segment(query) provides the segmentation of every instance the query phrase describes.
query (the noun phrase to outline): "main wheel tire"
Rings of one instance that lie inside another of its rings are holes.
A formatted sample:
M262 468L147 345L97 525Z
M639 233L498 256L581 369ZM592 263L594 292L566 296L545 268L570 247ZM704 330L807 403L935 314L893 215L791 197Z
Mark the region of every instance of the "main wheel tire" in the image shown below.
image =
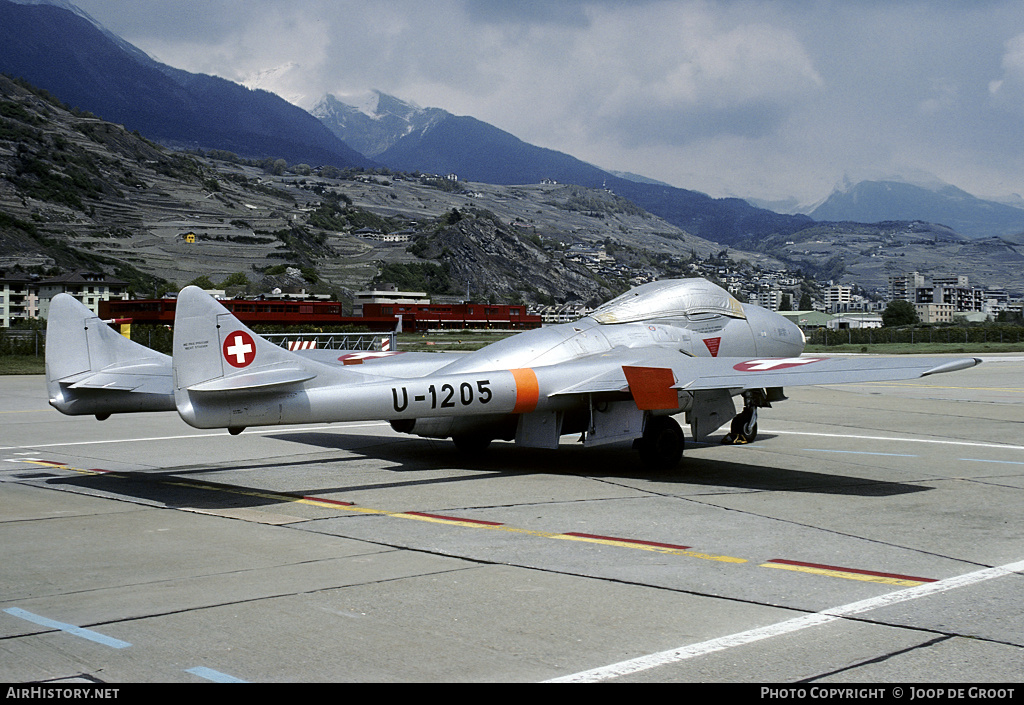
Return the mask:
M658 416L649 418L639 445L639 449L642 461L648 468L660 471L669 470L677 466L682 457L685 444L685 436L680 426L673 418L665 416Z
M463 435L453 436L452 439L457 449L462 453L469 455L479 455L485 452L489 446L492 439L486 436L472 435Z

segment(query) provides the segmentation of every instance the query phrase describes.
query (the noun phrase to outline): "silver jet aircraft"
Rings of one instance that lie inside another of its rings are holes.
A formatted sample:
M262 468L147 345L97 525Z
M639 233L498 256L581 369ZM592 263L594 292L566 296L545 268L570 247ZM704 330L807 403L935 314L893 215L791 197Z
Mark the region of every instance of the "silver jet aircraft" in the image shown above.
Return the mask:
M53 298L47 337L47 381L51 405L68 414L95 414L97 418L128 411L176 410L183 420L196 428L226 428L234 435L251 426L387 419L396 431L431 438L451 438L460 449L479 452L497 438L532 448L557 448L563 435L576 434L587 447L632 440L646 465L656 469L675 467L683 454L684 434L674 416L683 412L693 438L702 439L729 423L723 443L747 443L756 439L758 410L785 399L784 386L900 380L963 369L980 363L977 359L802 356L805 339L799 328L775 312L740 302L722 288L702 279L657 281L634 288L575 322L523 332L472 353L409 353L362 356L323 350L289 352L259 337L201 289L188 287L178 294L172 359L122 338L68 295ZM738 414L735 397L743 400Z

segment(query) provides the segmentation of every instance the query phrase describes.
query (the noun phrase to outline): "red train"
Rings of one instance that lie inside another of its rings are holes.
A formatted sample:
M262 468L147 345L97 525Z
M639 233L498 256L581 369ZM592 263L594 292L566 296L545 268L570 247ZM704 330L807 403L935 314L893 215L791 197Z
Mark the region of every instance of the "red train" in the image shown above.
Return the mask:
M327 329L348 325L374 332L422 332L439 329L475 329L520 330L541 327L541 316L528 313L525 305L460 304L374 303L363 304L363 316L343 316L340 302L231 299L219 302L249 326L258 324L284 326L309 325ZM112 300L99 302L99 316L105 320L130 318L135 324L152 324L173 325L176 299L149 299L145 300Z

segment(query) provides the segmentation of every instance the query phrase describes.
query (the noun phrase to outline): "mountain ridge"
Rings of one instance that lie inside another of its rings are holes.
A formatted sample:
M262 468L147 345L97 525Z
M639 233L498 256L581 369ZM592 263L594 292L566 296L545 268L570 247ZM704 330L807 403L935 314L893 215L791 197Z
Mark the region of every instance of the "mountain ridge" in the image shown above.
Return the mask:
M180 148L224 149L252 158L289 156L294 161L339 166L373 166L371 161L347 146L310 114L267 91L254 91L221 78L187 72L156 62L142 51L104 31L94 22L62 6L49 3L28 5L0 0L0 69L47 90L69 104L146 135L149 139Z
M467 180L507 185L539 182L546 179L593 188L608 189L631 200L642 208L699 237L732 246L752 235L788 234L807 226L813 221L805 215L784 215L758 208L739 198L716 199L699 192L633 178L624 178L561 152L532 145L499 128L469 116L457 116L437 108L419 109L433 112L430 125L419 131L413 131L391 137L391 146L374 155L375 160L393 169L444 174L453 173ZM352 140L361 139L355 135L367 122L360 118L349 120L357 110L333 113L337 121L325 123L332 132ZM399 99L389 96L392 101L403 102Z
M983 238L1017 234L1024 231L1024 209L979 198L953 185L939 183L922 185L893 180L862 181L839 188L808 214L817 221L843 221L869 223L900 220L907 221L919 220L945 225L968 237Z

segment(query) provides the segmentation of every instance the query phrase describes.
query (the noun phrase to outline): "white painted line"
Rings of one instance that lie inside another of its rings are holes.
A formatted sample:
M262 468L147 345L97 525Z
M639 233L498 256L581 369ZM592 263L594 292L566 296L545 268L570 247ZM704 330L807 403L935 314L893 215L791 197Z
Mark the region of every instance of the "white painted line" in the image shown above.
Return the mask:
M760 434L793 435L832 438L842 438L863 440L905 442L949 445L1017 450L1024 450L1024 445L1016 445L997 443L990 443L932 439L928 439L901 437L874 436L847 434L777 430L761 429Z
M598 682L639 672L766 639L838 620L844 617L907 601L932 595L1024 571L1024 560L997 567L989 568L958 576L893 592L888 594L806 615L763 627L677 648L550 680L545 682Z
M993 460L986 459L968 458L959 458L960 461L972 462L989 463L1001 464L1024 465L1024 461L1015 461Z
M14 607L2 610L7 614L49 628L61 631L118 649L130 647L131 643L101 634L92 630L54 620L29 612L20 608Z
M818 452L844 454L865 455L895 457L908 457L915 458L920 456L909 454L902 454L860 451L837 450L829 449L824 449L806 448L802 451L811 452Z
M240 679L206 667L196 667L185 670L187 672L213 682L220 683L245 683L248 682Z

